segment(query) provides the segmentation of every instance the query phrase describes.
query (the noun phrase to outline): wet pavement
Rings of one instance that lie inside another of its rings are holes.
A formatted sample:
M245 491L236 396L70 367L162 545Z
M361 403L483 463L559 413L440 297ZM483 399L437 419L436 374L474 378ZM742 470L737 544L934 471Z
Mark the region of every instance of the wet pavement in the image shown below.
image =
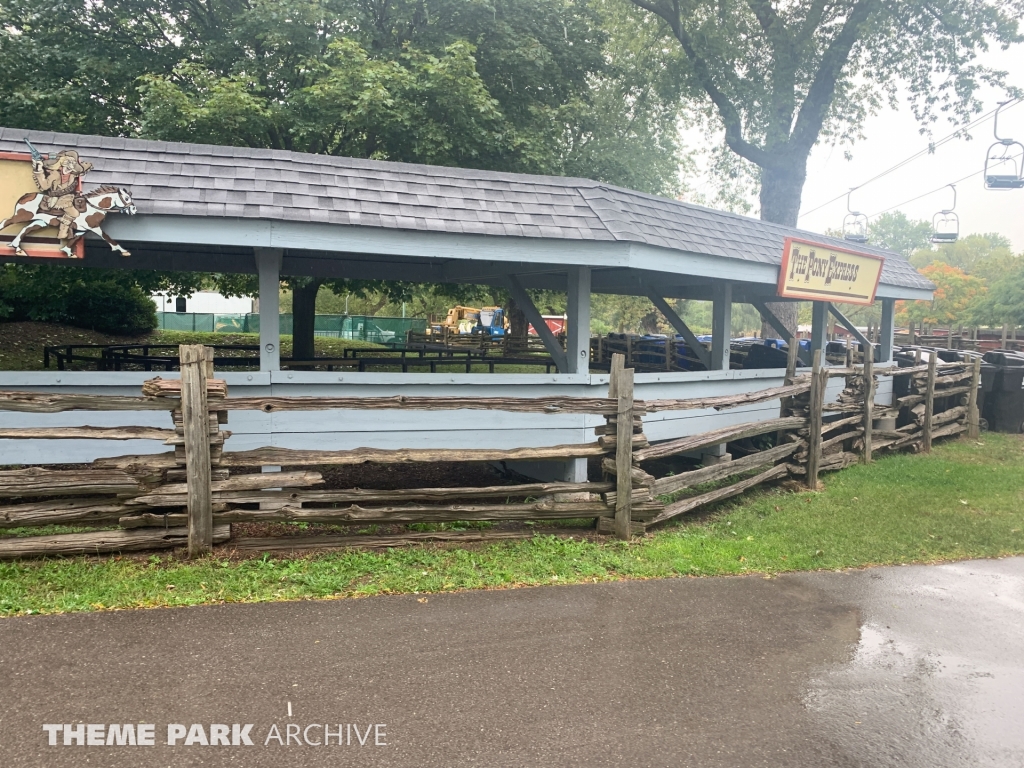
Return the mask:
M994 561L975 561L940 566L873 569L844 575L814 574L798 577L845 603L857 605L861 612L860 639L849 661L830 667L812 678L804 703L822 735L857 766L1024 766L1024 558Z
M942 565L764 577L682 579L436 595L0 619L0 766L613 766L872 766L1023 766L1024 757L1024 558ZM116 739L109 724L153 724L154 746L63 745L64 732L53 729L55 745L50 747L44 724L94 724L93 740ZM203 745L221 734L226 745ZM168 733L179 733L175 746L167 746ZM326 723L333 743L323 745Z

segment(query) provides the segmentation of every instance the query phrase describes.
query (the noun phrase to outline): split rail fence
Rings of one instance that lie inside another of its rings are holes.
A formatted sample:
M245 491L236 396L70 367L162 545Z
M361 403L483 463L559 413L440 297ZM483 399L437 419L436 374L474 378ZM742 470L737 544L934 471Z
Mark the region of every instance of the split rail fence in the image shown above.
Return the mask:
M231 523L290 522L354 525L595 518L598 531L625 539L652 526L768 482L794 476L816 489L819 474L901 448L928 451L936 438L978 430L977 396L981 364L940 363L933 354L927 364L874 370L871 364L842 368L823 368L818 357L811 372L798 374L792 354L784 386L742 394L696 399L634 401L633 371L614 355L607 398L272 397L228 398L226 383L213 377L212 348L188 344L180 348L181 379L146 381L140 397L0 392L0 411L52 413L67 411L167 411L169 427L78 427L0 428L0 439L154 439L172 448L171 452L100 459L83 468L54 470L35 468L0 471L0 529L72 526L98 529L84 532L0 537L0 559L57 555L99 554L186 546L192 558L210 552L214 544L264 551L343 546L392 546L425 540L498 539L528 534L488 530L465 537L443 532L403 532L381 536L326 536L232 539ZM490 449L298 450L270 447L230 453L223 449L231 433L224 428L231 411L340 410L400 411L469 409L527 413L600 415L605 418L593 442L536 448ZM317 467L374 463L469 461L563 460L580 458L600 460L603 480L583 482L542 482L478 487L395 489L326 489ZM660 411L731 408L779 399L780 417L732 426L650 445L643 432L643 416ZM694 456L723 443L747 449L740 458L659 477L651 474L670 457ZM889 406L874 406L875 382L880 375L911 377L907 393ZM845 377L846 385L834 402L825 402L829 378ZM255 470L269 466L286 470L262 473Z

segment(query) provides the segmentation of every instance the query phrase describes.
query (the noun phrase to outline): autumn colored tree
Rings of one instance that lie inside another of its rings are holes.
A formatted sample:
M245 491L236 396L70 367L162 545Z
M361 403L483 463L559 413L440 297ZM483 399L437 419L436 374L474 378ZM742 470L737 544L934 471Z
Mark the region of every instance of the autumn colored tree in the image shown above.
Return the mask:
M927 325L949 325L968 321L973 317L979 303L984 296L987 290L983 280L967 274L961 269L939 261L934 262L918 271L936 285L932 301L897 301L897 322L903 324L911 322Z

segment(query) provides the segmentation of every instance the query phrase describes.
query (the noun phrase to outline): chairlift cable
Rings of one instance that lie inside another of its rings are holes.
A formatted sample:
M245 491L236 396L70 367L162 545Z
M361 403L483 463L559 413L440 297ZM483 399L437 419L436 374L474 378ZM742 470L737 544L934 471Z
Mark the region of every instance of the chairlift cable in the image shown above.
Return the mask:
M957 129L950 134L922 149L893 166L853 188L858 189L882 178L924 155L930 154L939 147L960 136L963 132L975 127L995 115L997 108L985 114L968 124ZM800 214L798 218L802 218L846 197L848 193L843 193L816 207ZM1018 97L1004 107L1003 112L1021 103L1024 99Z
M868 218L874 218L888 212L900 207L916 201L940 191L951 185L955 185L984 173L984 168L959 179L942 185L932 190L900 203L885 209L869 215Z

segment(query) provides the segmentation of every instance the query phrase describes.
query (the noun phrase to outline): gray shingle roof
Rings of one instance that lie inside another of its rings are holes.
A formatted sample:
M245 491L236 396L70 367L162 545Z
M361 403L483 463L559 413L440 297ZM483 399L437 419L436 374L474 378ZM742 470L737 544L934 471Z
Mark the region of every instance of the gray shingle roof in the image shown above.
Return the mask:
M329 223L354 226L502 236L641 243L686 252L779 265L785 236L799 236L842 247L844 241L734 214L577 178L538 176L344 158L270 150L25 131L0 127L0 151L25 152L25 136L44 153L72 147L97 167L88 175L88 185L113 184L130 187L141 213L265 219ZM934 287L900 255L867 246L857 248L887 257L881 281L887 285L930 290Z

